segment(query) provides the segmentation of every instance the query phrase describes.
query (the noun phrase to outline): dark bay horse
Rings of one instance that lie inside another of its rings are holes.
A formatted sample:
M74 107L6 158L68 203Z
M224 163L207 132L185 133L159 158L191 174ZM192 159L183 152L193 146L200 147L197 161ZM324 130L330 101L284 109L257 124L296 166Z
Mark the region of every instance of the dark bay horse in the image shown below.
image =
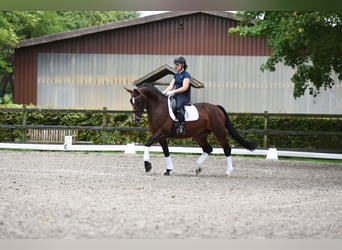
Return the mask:
M174 134L173 128L174 124L169 115L168 106L168 100L166 96L160 92L157 88L152 85L146 84L133 90L125 88L131 95L130 101L133 107L134 118L135 122L139 122L143 113L146 109L148 120L149 129L152 135L146 143L144 153L144 163L146 172L149 172L152 168L149 157L149 149L152 144L159 142L163 150L167 167L164 174L168 176L173 169L173 166L168 147L167 138L173 137L176 138L193 138L201 147L203 152L197 161L198 169L196 169L196 176L201 172L201 165L213 149L210 145L207 140L208 135L212 132L215 136L225 152L227 166L225 174L230 175L233 170L231 155L231 147L228 142L227 137L227 130L237 142L247 149L252 150L256 149L256 144L248 141L243 138L233 126L224 108L218 105L214 105L209 103L198 103L194 104L198 110L199 114L199 119L195 121L190 121L185 123L185 128L186 134L182 135Z

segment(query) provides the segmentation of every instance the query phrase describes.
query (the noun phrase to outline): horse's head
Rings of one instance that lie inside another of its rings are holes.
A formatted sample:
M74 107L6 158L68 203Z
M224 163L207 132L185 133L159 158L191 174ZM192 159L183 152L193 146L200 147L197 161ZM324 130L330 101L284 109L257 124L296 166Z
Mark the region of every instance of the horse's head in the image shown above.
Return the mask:
M124 87L126 91L130 93L131 94L130 103L132 104L133 108L133 116L134 122L138 122L137 123L141 121L142 114L144 113L145 109L145 104L144 100L143 95L137 88L135 88L132 90L125 87Z

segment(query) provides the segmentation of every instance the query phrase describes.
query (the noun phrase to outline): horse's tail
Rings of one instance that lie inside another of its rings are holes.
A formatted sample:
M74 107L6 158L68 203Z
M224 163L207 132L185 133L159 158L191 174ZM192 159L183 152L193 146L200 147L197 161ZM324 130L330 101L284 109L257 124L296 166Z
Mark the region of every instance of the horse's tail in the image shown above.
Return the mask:
M217 105L222 111L224 113L225 117L225 124L227 129L234 139L238 142L244 147L252 151L256 149L257 145L253 142L248 141L241 137L241 136L235 128L231 122L228 115L226 111L222 106L218 105Z

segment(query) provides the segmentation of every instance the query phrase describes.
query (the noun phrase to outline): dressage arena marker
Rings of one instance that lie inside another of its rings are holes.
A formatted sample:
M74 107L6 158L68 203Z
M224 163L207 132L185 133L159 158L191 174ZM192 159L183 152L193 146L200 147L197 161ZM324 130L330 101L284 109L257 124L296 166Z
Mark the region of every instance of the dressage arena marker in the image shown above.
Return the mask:
M268 152L267 153L266 159L271 160L278 160L278 158L277 149L275 148L269 148Z
M133 154L137 153L135 151L135 145L134 143L130 143L128 144L127 144L125 148L125 152L123 153L128 154Z
M64 142L64 149L66 150L70 149L70 148L72 145L72 136L65 136L64 139L65 137Z
M117 151L126 152L132 154L139 152L144 152L144 146L135 145L136 144L132 143L133 145L78 145L72 144L68 147L67 151L108 151L112 152ZM30 150L53 151L66 151L63 144L32 144L10 143L0 143L0 149L13 149ZM277 156L307 158L330 159L342 160L342 154L330 153L303 152L299 151L280 151L276 150ZM264 149L257 149L252 152L248 150L240 148L232 148L232 155L242 155L259 156L263 156L267 157L270 150ZM169 149L170 153L180 153L201 154L203 150L199 147L170 147ZM150 152L163 153L161 146L150 146ZM214 148L212 154L224 155L222 148Z

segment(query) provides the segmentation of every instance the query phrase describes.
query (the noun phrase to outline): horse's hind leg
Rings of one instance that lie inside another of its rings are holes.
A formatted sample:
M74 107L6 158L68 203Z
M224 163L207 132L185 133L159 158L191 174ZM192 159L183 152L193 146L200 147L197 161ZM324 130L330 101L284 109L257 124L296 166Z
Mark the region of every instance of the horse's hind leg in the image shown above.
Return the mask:
M213 149L210 145L207 140L207 135L208 137L209 132L206 132L195 138L194 139L201 147L203 151L201 155L197 160L196 162L198 166L198 169L196 169L196 175L198 175L201 171L202 170L201 166Z
M165 158L166 164L167 165L166 170L164 173L164 175L170 175L170 173L173 169L173 165L171 157L169 153L168 144L166 138L162 138L164 139L159 140L159 142L162 147Z
M225 147L224 150L226 157L226 163L227 165L225 175L229 175L228 176L232 173L233 169L232 161L231 152L231 148L229 145L226 149Z
M224 153L226 157L226 170L225 175L227 175L229 176L233 170L232 160L231 153L231 147L228 142L227 138L227 134L225 130L221 129L214 131L214 134L224 151Z

